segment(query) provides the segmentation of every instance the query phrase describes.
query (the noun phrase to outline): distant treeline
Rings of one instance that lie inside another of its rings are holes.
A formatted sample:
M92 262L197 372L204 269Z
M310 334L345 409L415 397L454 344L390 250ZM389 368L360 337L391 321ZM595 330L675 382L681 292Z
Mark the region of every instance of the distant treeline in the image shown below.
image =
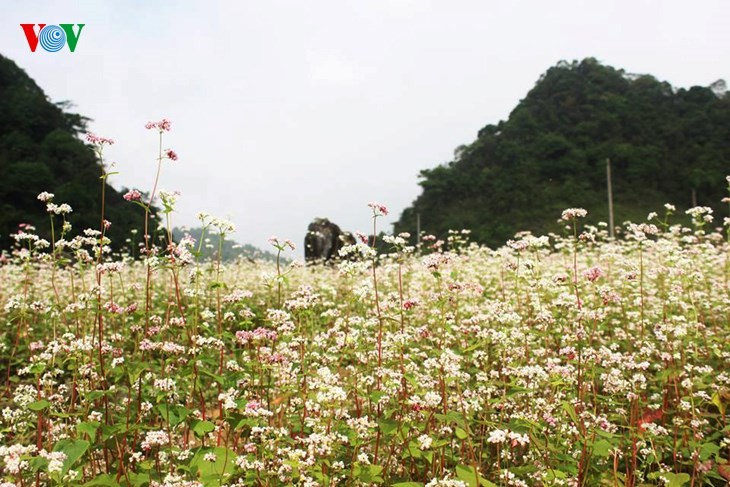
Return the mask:
M187 234L194 238L196 242L195 249L200 248L200 256L201 260L213 259L214 261L218 256L220 243L218 234L209 228L204 231L200 227L190 229L177 227L173 229L173 238L177 243ZM225 238L222 243L222 250L221 255L223 261L230 261L238 258L242 258L255 261L259 260L270 261L276 261L276 255L269 251L264 251L250 244L240 244L232 240ZM282 256L281 262L289 262L286 256Z

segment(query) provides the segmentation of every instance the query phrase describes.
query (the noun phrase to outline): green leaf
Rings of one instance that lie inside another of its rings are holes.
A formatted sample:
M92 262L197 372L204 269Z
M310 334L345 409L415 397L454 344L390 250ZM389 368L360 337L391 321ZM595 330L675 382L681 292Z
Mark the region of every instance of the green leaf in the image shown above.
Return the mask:
M401 482L392 484L392 487L424 487L424 484L419 482L414 482L408 481L410 482Z
M42 374L45 371L46 367L45 363L37 363L30 366L29 371L30 373L38 375Z
M606 438L616 438L620 436L616 434L605 431L600 429L596 429L595 432L597 435Z
M359 468L358 479L362 482L367 484L376 483L381 483L384 481L380 475L382 473L383 467L379 465L360 465Z
M571 420L572 420L576 427L579 427L581 423L580 422L574 407L570 402L564 401L562 404L563 409L567 412Z
M386 393L382 391L378 391L376 390L371 393L369 397L373 403L378 403L380 399L386 395Z
M398 422L394 420L390 419L380 419L379 424L382 434L388 436L394 433L398 427Z
M126 425L124 424L109 425L105 424L100 424L101 434L101 438L105 441L112 437L124 429L126 429Z
M422 451L418 448L418 444L416 440L412 440L409 444L408 448L403 452L405 458L409 456L417 459L422 457Z
M662 476L669 482L666 487L682 487L686 483L690 481L690 475L686 473L675 474L673 473L663 473Z
M234 462L237 456L234 451L224 447L204 448L199 448L190 461L190 466L192 471L197 471L199 479L205 486L218 487L226 477L233 473L235 466ZM205 459L205 455L210 453L214 454L216 459L212 462Z
M38 456L30 459L30 463L29 464L32 472L46 471L49 463L48 459Z
M422 455L425 460L430 464L434 463L433 462L433 458L434 454L433 451L422 451Z
M700 460L704 462L713 456L718 457L720 451L720 447L716 444L708 442L703 444L700 451Z
M105 486L118 487L120 484L116 481L112 475L104 474L96 477L92 480L83 484L83 487L101 486Z
M597 440L593 445L593 454L600 457L610 457L610 452L613 447L613 445L605 439Z
M196 423L193 427L193 431L198 437L202 437L206 434L213 431L215 429L215 425L211 422L206 420L207 421L200 421Z
M224 377L221 376L210 372L206 370L200 370L201 374L212 378L218 383L223 386L225 386L225 381Z
M724 403L720 394L720 391L716 391L713 395L711 399L712 402L718 409L723 416L725 415L726 408L726 404Z
M550 469L549 469L547 473L546 480L551 481L558 479L566 479L567 477L566 473L560 470Z
M65 475L75 462L81 458L88 449L90 445L89 441L83 440L63 439L56 443L53 449L54 452L61 452L66 455L66 459L63 464L61 476Z
M465 419L463 415L462 414L455 411L449 411L446 415L447 420L456 423L456 424L465 428Z
M497 487L497 485L485 479L480 475L476 473L474 467L470 466L460 465L456 465L456 471L457 477L461 480L465 482L471 487L476 487L480 486L485 487ZM477 477L479 482L477 485Z
M170 425L174 427L184 421L190 412L187 408L177 405L171 407L164 403L162 404L158 404L156 407L160 414L160 417L166 422L169 418Z
M77 424L76 428L78 433L81 435L86 434L93 440L96 437L96 433L101 424L97 422L83 422L78 424Z
M463 429L462 428L457 426L455 429L455 433L457 438L461 440L465 440L468 436L467 432Z
M110 394L110 391L95 390L89 392L85 394L85 399L89 401L95 401L105 396Z
M132 487L140 487L149 484L150 478L149 474L141 473L128 472L128 476L130 480Z
M41 411L47 408L51 405L49 401L45 400L39 400L33 402L28 405L28 408L33 411Z

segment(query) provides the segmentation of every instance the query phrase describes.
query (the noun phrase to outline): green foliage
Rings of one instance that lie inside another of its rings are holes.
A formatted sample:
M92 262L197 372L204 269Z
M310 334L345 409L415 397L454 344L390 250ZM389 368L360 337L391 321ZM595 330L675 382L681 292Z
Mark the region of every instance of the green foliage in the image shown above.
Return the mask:
M235 467L234 462L237 456L235 452L227 448L221 447L213 448L200 448L194 455L190 463L192 470L203 484L206 487L213 487L222 485L224 479L232 474ZM211 455L211 459L206 459L206 454Z
M606 180L606 158L611 159L616 225L626 220L643 221L649 211L661 211L663 203L673 203L681 213L692 205L693 190L698 205L712 207L720 218L728 213L720 201L724 194L723 182L730 164L730 99L711 88L676 89L647 75L631 75L588 58L580 62L563 62L549 69L505 121L483 127L474 143L458 147L453 161L421 172L422 194L402 213L395 232L408 231L415 235L417 213L421 214L421 229L444 238L448 229L471 228L474 240L491 245L501 245L517 231L526 230L542 233L557 230L556 220L563 208L582 207L589 211L588 224L608 220Z
M74 209L68 220L73 226L75 235L86 228L100 229L101 182L102 169L92 149L77 137L86 130L87 118L67 111L72 105L68 102L52 103L30 77L12 61L0 55L0 171L3 176L0 180L0 249L8 249L12 242L10 235L16 232L20 223L31 223L41 236L50 240L49 220L36 196L44 190L55 194L54 203L67 203ZM112 248L122 248L132 229L138 229L138 235L142 235L143 211L123 200L122 193L106 184L106 218L114 225L105 233L112 241Z
M91 444L87 441L83 440L63 439L55 444L53 451L56 452L62 452L67 456L63 463L62 474L67 473L74 463L81 458L88 449Z

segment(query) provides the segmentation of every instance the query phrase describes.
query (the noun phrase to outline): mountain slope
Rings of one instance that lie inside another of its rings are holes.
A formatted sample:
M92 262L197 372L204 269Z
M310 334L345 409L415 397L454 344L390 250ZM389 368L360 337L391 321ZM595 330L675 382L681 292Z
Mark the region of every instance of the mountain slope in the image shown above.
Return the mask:
M588 222L607 221L606 158L611 159L616 225L625 220L642 221L649 211L660 211L665 202L675 203L679 211L692 206L693 194L698 205L712 206L719 215L727 215L727 209L719 202L726 193L725 175L730 171L730 104L723 81L706 88L676 89L647 75L630 75L589 58L579 62L561 63L549 69L505 121L482 128L473 143L457 148L453 162L421 171L422 194L402 214L395 227L397 232L415 230L416 214L421 213L421 230L443 236L448 229L470 228L476 241L498 246L520 229L541 232L554 230L562 208L583 207L589 210Z
M76 136L85 131L87 118L66 111L68 103L51 103L40 87L20 68L12 61L0 55L0 175L0 249L8 249L12 241L10 235L16 232L19 223L30 223L36 227L39 234L48 237L49 220L44 205L36 197L42 190L55 194L54 202L69 204L74 210L69 219L74 228L73 234L77 234L86 228L98 229L100 225L101 169L92 150ZM143 214L142 209L124 201L120 192L106 185L106 218L113 223L107 234L112 240L112 246L116 248L123 246L133 228L141 229Z

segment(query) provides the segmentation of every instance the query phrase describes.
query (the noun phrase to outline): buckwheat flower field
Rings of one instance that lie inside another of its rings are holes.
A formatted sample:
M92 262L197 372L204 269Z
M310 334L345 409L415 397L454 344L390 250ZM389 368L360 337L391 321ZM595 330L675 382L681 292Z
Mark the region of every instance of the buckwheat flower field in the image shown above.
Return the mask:
M189 238L155 247L152 237L142 240L142 259L106 251L104 215L98 229L73 232L73 212L46 192L39 196L55 225L54 242L44 241L27 226L16 233L17 247L0 266L2 396L0 400L0 486L241 486L245 485L546 486L724 485L730 476L730 431L726 415L730 397L730 274L729 221L717 222L704 207L691 209L692 226L672 224L673 207L644 223L626 224L614 240L604 228L584 225L585 209L571 208L560 214L563 235L535 236L525 232L495 250L469 243L467 231L453 232L445 243L426 235L415 249L407 235L385 237L391 253L378 255L362 241L343 249L338 263L311 266L241 261L225 263L197 258L200 243ZM159 167L179 157L161 143L170 121L147 124L160 133ZM201 213L202 224L226 236L234 230L230 223ZM286 257L294 247L292 241L272 237L273 250ZM362 209L376 223L388 208L373 202ZM148 202L137 190L126 198L149 212L155 189ZM170 218L177 195L162 193L163 216ZM109 139L94 137L100 156Z

